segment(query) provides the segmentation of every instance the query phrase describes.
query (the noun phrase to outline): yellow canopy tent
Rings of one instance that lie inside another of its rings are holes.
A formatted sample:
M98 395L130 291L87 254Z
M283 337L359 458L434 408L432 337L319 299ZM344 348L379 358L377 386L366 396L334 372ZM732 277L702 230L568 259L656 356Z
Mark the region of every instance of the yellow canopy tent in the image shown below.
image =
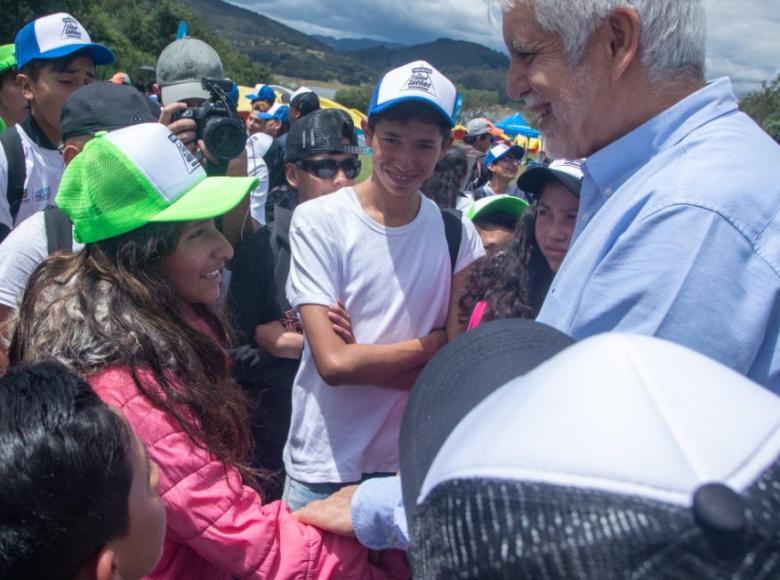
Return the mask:
M345 111L352 119L356 129L360 130L362 121L367 119L367 116L362 112L358 110L348 108L334 101L320 97L320 104L323 109L339 109ZM254 87L239 85L238 87L239 91L238 110L240 114L242 112L247 113L251 112L251 102L245 97L254 90ZM275 87L277 95L277 103L283 103L282 92Z

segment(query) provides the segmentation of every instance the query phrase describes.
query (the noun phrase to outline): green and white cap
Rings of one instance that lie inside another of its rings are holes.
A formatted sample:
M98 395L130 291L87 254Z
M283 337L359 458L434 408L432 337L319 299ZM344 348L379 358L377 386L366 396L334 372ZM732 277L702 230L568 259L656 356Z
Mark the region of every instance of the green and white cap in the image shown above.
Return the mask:
M152 222L171 222L209 219L230 212L258 183L258 178L242 177L207 177L205 171L189 149L164 126L158 123L145 123L110 132L97 134L65 169L56 198L56 204L67 214L74 226L74 239L83 243L92 243L124 234Z
M499 194L488 196L474 202L468 208L465 213L466 217L472 221L479 218L490 214L499 212L506 213L520 217L529 206L525 200L509 194Z

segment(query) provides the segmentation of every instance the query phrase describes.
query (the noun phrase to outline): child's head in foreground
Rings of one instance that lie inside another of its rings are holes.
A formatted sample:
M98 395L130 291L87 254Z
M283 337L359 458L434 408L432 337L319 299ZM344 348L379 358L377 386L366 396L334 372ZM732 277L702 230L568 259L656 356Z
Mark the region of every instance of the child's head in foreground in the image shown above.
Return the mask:
M165 510L157 491L158 478L156 465L149 461L144 448L124 419L101 400L88 384L59 364L46 362L13 369L0 379L0 558L0 578L137 579L149 573L160 558L165 528Z

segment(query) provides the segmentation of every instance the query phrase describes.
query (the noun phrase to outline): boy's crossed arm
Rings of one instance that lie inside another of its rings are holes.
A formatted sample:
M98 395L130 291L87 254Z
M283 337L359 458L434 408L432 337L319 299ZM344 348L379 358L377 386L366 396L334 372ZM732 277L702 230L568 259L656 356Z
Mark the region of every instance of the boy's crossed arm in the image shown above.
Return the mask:
M359 344L345 341L343 332L339 332L339 326L329 313L333 311L325 306L309 304L300 306L301 320L319 373L324 381L331 386L354 384L371 384L390 388L409 389L424 366L448 340L463 332L465 325L459 321L458 304L460 295L469 275L469 267L453 276L450 303L446 329L436 329L422 337L391 344Z
M318 305L308 304L299 307L303 327L319 374L326 383L332 386L355 384L372 384L397 388L410 388L413 381L404 380L398 381L393 380L410 371L419 370L446 343L447 335L443 329L436 329L422 337L391 344L368 344L348 343L333 329L333 323L328 315L328 307Z

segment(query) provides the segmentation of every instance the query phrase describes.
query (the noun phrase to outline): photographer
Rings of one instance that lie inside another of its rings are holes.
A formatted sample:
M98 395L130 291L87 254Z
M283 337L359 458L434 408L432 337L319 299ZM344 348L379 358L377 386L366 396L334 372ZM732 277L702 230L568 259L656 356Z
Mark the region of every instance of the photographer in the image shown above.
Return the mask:
M247 176L246 136L243 125L234 108L227 104L226 96L230 89L224 75L222 61L214 49L203 41L192 38L184 38L171 43L163 50L158 59L156 70L163 106L160 122L166 125L198 158L211 176ZM250 199L246 198L234 209L223 217L221 226L223 234L235 246L242 239L243 233L251 233L251 220L247 219ZM204 131L205 127L218 123L221 127L219 132ZM229 159L224 152L236 151ZM231 124L236 124L237 130L231 130Z

